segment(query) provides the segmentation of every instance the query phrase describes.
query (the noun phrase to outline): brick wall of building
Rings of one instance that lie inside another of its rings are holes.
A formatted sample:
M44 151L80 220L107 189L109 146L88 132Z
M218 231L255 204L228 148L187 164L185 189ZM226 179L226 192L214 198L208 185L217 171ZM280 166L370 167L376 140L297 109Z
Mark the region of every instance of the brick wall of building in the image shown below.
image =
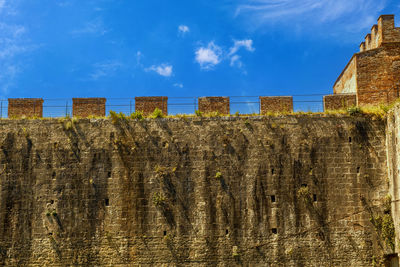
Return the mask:
M378 24L373 26L371 30L371 34L367 35L365 41L360 46L360 52L354 55L334 85L334 93L357 93L357 105L361 106L370 105L377 105L383 103L390 103L399 98L400 74L400 28L395 27L394 15L382 15L378 20Z
M292 112L293 110L293 98L290 96L283 96L271 97L261 96L263 97L259 97L260 101L260 114L265 114L268 112Z
M221 114L230 114L230 101L229 97L201 97L199 98L198 99L198 107L199 111L204 112L202 113L218 112Z
M400 82L400 43L387 43L376 49L363 52L356 55L357 67L357 93L358 105L371 105L392 102L399 97L398 87Z
M135 97L135 111L140 111L144 113L146 115L153 113L156 108L160 109L164 115L168 115L168 97L164 96L160 96L158 97Z
M356 96L356 94L336 94L334 95L327 95L323 97L324 107L324 111L331 110L335 110L346 109L350 107L355 106L357 105Z
M352 58L343 71L335 83L333 88L334 90L334 94L349 93L355 93L357 89L357 59L356 55L352 57Z
M104 98L73 98L73 116L76 117L81 117L98 116L102 117L105 116L106 108L105 109L106 99Z
M8 117L10 118L31 117L42 117L43 115L43 99L39 98L16 98L14 99L8 99Z

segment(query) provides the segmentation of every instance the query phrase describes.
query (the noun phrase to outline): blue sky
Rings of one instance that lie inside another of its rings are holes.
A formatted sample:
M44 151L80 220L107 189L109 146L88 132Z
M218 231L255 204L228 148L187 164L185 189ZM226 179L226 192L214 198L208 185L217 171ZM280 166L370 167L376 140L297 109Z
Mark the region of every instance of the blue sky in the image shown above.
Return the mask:
M400 5L399 1L381 0L204 0L37 0L0 0L0 98L27 97L62 98L99 96L110 98L118 98L153 95L182 96L203 96L222 95L241 96L311 94L330 94L334 82L372 26L381 14L396 14L396 24L400 25Z

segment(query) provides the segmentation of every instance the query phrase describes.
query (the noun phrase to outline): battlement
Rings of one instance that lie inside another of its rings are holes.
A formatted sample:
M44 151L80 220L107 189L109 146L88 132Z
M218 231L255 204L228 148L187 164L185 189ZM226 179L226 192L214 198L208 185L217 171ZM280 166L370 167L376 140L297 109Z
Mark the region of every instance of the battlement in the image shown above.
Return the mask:
M324 107L324 111L331 110L335 110L346 109L350 107L358 105L357 104L357 99L356 94L352 93L348 93L346 94L341 94L327 95L323 97Z
M105 109L106 99L104 98L73 98L73 116L76 117L80 117L99 116L105 116Z
M143 114L147 115L153 113L155 109L160 109L164 115L168 115L168 97L164 96L158 96L156 97L135 97L135 110L143 112Z
M360 52L363 52L381 47L383 44L388 43L400 42L400 28L395 26L395 20L394 15L381 15L378 20L378 24L373 25L371 29L371 33L367 34L365 38L365 41L360 44Z
M230 102L229 97L200 97L198 100L198 107L200 112L207 113L214 112L218 112L222 114L230 114Z
M11 118L32 117L42 117L43 115L43 99L41 98L9 98L8 101L9 102L8 107L8 117Z
M260 101L260 114L265 114L269 112L293 112L293 97L289 96L277 96L273 97L261 96L259 97Z

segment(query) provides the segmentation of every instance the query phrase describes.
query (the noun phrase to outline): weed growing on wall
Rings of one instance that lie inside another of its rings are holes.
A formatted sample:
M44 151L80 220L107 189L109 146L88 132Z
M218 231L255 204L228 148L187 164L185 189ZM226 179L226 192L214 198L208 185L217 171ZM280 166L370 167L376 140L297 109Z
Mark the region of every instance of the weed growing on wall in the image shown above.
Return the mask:
M215 178L218 179L222 178L222 173L218 171L215 175Z
M203 115L203 113L201 111L197 110L195 110L195 115L198 117L202 117Z
M163 118L164 116L162 112L163 111L157 108L153 111L153 112L151 117L154 118Z
M144 119L143 112L139 110L140 111L136 111L132 113L131 112L130 118L133 119L142 120Z
M371 222L374 226L379 235L385 240L385 242L388 246L390 248L394 251L395 247L395 233L394 222L391 213L391 196L389 195L385 197L384 204L384 211L383 209L384 214L382 216L381 214L374 216L373 214L370 219Z
M166 200L165 196L161 193L154 193L153 196L153 204L157 207L163 206L164 205Z

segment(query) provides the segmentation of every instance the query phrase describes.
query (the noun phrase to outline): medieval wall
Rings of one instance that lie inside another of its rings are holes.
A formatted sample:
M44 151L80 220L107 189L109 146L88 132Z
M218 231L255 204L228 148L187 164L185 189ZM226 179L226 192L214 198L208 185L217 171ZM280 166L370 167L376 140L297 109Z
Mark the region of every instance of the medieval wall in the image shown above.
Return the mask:
M260 266L369 266L390 249L372 219L383 213L388 189L384 121L362 117L293 115L284 117L147 119L141 121L120 119L40 120L0 120L0 265L17 266L61 266L94 265L121 266L132 265L233 266L237 265Z
M390 189L389 192L392 198L392 208L394 224L396 232L396 247L396 252L399 252L400 244L400 201L399 203L400 197L400 148L399 144L400 134L400 106L398 105L392 109L388 115L387 132L387 136L386 140L387 144L387 151L388 173Z
M358 57L354 56L344 70L337 80L334 86L334 94L349 93L356 93L357 89L357 61L356 63L357 58Z
M357 54L357 84L358 88L357 93L358 105L373 105L392 102L399 97L400 69L400 43L388 43L379 48L361 53Z

